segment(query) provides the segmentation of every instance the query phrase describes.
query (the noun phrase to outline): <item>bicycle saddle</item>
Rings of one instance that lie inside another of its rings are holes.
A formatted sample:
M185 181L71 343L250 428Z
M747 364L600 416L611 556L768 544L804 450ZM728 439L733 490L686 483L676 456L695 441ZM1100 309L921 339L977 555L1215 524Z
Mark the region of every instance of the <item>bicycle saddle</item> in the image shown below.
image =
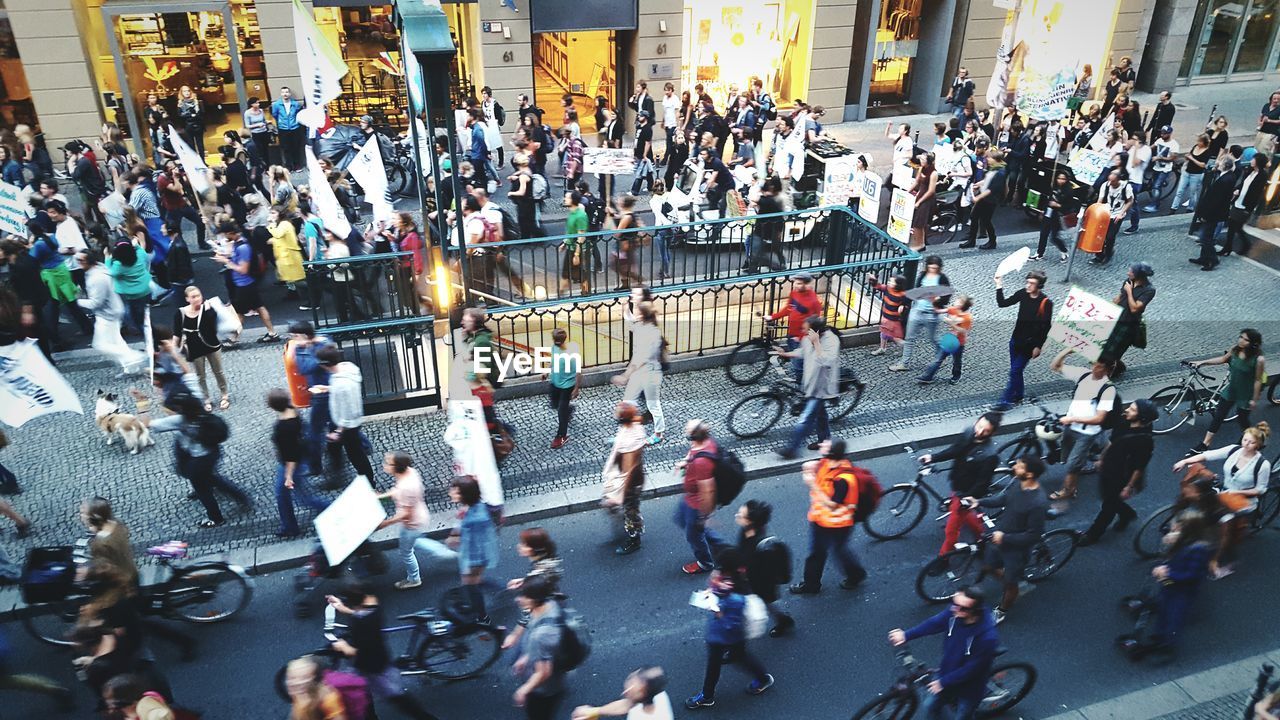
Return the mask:
M179 541L170 541L164 544L148 548L146 552L147 556L158 557L168 559L178 559L185 558L188 553L188 547L187 543Z

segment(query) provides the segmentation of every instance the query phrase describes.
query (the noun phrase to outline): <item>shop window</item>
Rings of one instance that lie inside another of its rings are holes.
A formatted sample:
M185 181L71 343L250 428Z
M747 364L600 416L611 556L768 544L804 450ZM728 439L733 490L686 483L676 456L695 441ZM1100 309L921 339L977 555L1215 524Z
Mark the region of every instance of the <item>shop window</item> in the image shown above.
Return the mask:
M766 3L737 0L684 0L684 47L681 78L683 88L691 90L699 82L718 105L726 102L733 87L747 92L753 78L761 78L765 88L779 105L789 105L793 99L804 99L807 92L811 62L815 0L782 0Z
M37 121L26 76L6 11L0 1L0 125L11 128L23 123L35 129Z
M616 107L617 48L615 34L611 31L588 31L584 32L552 32L533 35L534 77L534 103L546 111L549 124L558 127L563 121L562 101L565 95L571 96L573 107L577 110L580 129L584 134L598 131L595 116L597 98L603 97L608 106Z
M394 23L392 5L372 5L349 7L315 7L315 19L322 33L340 51L350 71L341 81L343 93L327 107L332 120L338 124L354 124L364 115L373 116L376 125L389 125L396 128L407 128L407 120L403 109L406 90L400 69L399 35Z
M871 107L906 104L910 95L912 72L919 48L922 5L920 0L882 0L881 13L876 30L872 78L868 101Z
M1241 42L1233 72L1255 72L1263 70L1271 53L1276 26L1276 12L1280 3L1275 0L1253 0L1246 17Z

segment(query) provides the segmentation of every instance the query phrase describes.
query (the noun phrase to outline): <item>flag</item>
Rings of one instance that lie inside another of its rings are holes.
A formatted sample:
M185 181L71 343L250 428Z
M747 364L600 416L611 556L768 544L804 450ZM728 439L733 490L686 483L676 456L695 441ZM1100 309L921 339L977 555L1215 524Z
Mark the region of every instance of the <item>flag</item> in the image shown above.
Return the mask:
M171 145L178 156L178 161L185 171L191 183L192 187L198 195L204 195L212 185L208 174L209 170L202 157L183 140L174 127L170 124L169 129Z
M34 340L27 339L16 343L0 346L0 421L13 427L19 427L35 417L56 412L72 412L83 415L82 406L74 391L38 348Z
M389 74L396 76L403 76L403 71L399 62L393 58L388 52L383 51L372 62L373 66Z
M325 227L341 239L345 239L351 232L351 227L311 147L305 148L307 163L309 188L315 211L320 217Z
M372 204L374 218L380 220L390 219L394 214L394 210L388 199L388 182L381 152L381 140L379 134L372 134L346 168L348 172L364 190L365 198Z
M324 121L324 106L342 94L340 81L348 72L348 67L339 54L322 35L311 13L303 7L299 0L293 0L293 18L298 59L306 106L298 115L299 122L311 128L319 127Z

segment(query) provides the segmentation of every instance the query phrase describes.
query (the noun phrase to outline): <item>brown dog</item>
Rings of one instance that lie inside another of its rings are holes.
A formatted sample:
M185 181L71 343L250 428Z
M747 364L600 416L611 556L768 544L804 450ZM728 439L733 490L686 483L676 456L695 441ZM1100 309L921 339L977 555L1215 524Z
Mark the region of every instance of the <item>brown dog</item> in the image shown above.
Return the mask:
M154 445L149 428L133 415L119 412L118 396L99 390L95 408L95 422L106 437L108 445L112 445L118 435L130 454L138 454L143 447Z

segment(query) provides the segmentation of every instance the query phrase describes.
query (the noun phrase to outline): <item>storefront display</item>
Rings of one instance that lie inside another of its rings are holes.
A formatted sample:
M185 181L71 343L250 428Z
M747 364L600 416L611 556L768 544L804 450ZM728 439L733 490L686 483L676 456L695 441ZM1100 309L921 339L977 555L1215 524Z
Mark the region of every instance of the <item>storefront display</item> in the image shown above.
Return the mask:
M1185 78L1228 76L1235 73L1258 73L1268 69L1276 69L1280 60L1273 60L1277 27L1276 14L1280 6L1280 0L1204 0L1199 5L1187 42L1179 75Z
M882 0L881 11L876 30L869 103L873 107L905 104L909 100L913 68L919 49L921 17L923 0Z
M597 131L595 117L597 97L604 97L608 106L617 106L617 46L615 33L611 31L592 31L588 32L556 32L536 34L533 38L535 104L547 111L554 120L553 125L561 125L561 106L563 95L571 95L578 113L580 130L589 134Z
M19 124L26 124L32 127L36 126L36 117L26 76L3 1L0 0L0 125L11 128Z
M741 91L747 91L753 78L762 78L766 90L783 106L795 99L803 99L807 91L811 64L815 0L779 0L775 2L745 2L741 0L684 0L684 48L681 75L682 87L691 88L699 82L718 104L726 101L733 87Z

